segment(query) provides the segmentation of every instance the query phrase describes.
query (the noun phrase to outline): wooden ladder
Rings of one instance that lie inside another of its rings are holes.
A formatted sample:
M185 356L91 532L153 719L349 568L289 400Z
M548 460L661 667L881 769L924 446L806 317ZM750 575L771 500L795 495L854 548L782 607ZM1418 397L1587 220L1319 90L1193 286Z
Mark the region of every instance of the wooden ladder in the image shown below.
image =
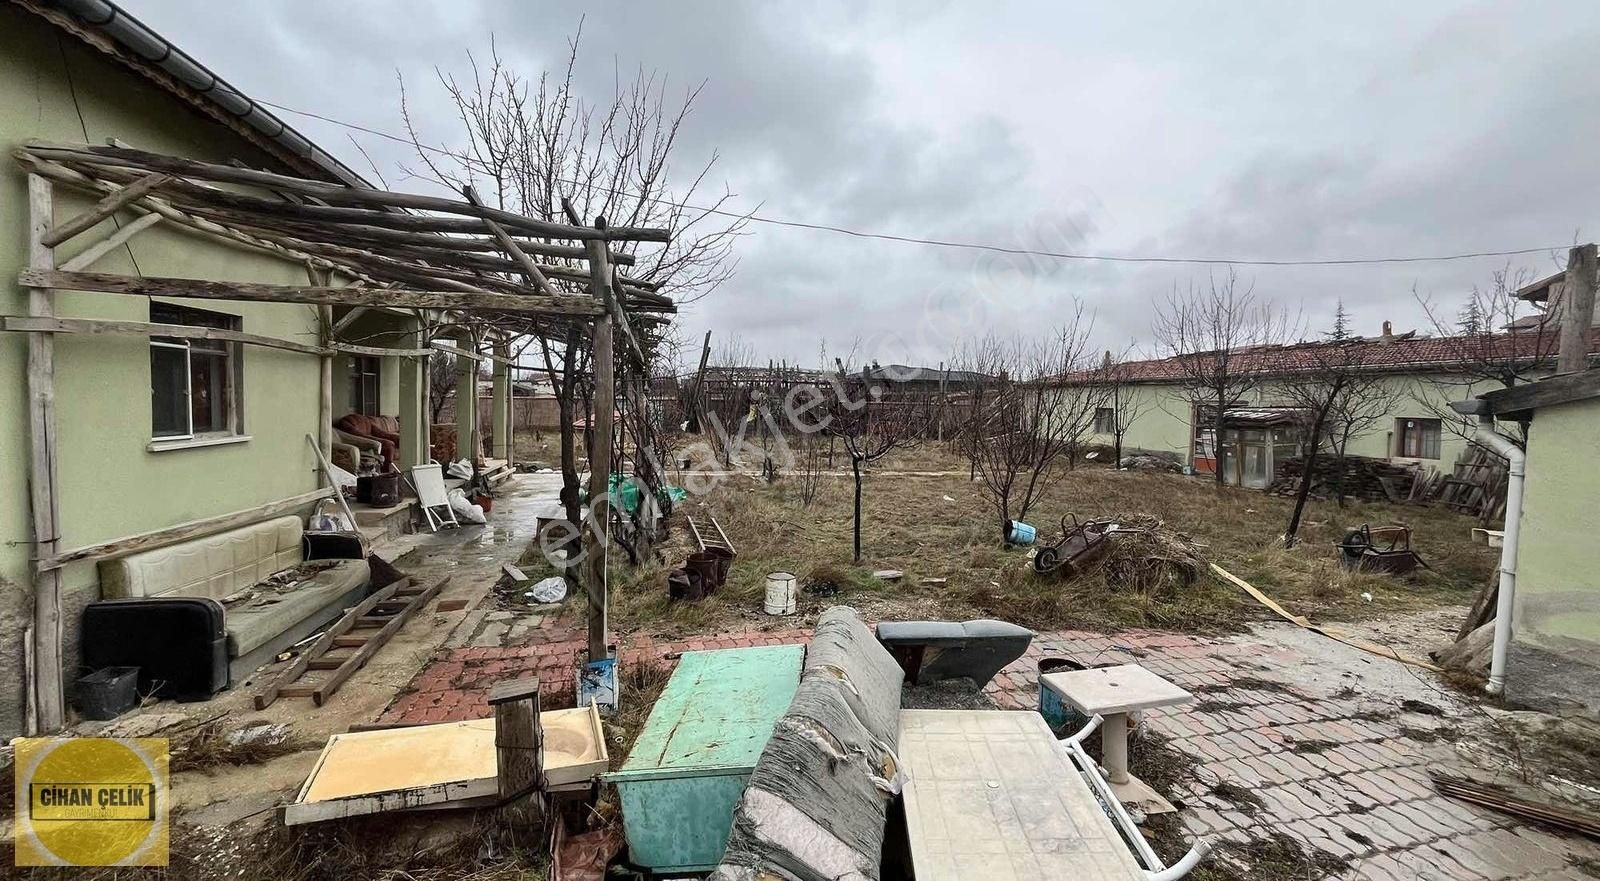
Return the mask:
M725 550L731 557L737 554L718 521L708 512L700 512L686 508L684 510L687 523L700 551L705 553L710 547Z
M320 707L401 628L407 619L433 599L449 581L448 575L423 589L410 578L404 578L370 595L349 610L255 696L254 705L257 710L267 708L279 697L310 697ZM313 682L298 682L308 671L327 671L327 675Z

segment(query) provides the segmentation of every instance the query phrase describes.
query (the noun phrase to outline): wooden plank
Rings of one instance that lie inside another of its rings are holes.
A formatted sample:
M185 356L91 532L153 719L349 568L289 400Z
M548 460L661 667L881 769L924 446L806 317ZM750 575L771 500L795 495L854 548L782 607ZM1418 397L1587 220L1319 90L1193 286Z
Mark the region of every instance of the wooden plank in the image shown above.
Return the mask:
M1244 590L1260 603L1287 620L1303 628L1323 635L1368 653L1439 673L1440 668L1428 661L1326 625L1315 625L1303 616L1292 614L1276 602L1247 582L1214 563L1209 566L1215 574Z
M336 621L313 643L261 690L252 700L257 711L268 707L280 696L294 696L288 689L309 667L310 661L324 654L334 646L334 640L349 631L353 626L355 619L364 614L372 607L393 595L409 579L403 579L376 592L353 607Z
M134 220L120 227L105 238L91 246L58 267L61 271L80 271L86 269L110 252L124 245L136 235L163 220L163 215L152 212L143 214Z
M366 636L352 635L343 635L334 637L333 644L336 647L359 647L365 644L368 638Z
M331 351L322 347L220 328L118 320L62 318L35 318L11 316L0 316L0 330L15 332L69 333L91 335L159 336L177 338L228 341L312 355L324 355Z
M87 211L50 229L41 239L44 246L55 247L88 230L110 217L116 212L149 194L158 187L173 180L170 176L162 173L151 173L128 185L121 187L105 196Z
M521 569L510 563L502 564L502 572L514 582L520 584L530 580L526 574Z
M26 370L29 435L29 485L34 559L54 558L60 547L60 524L57 491L56 419L54 377L54 334L38 332L28 335ZM61 607L61 572L56 568L36 570L33 580L33 679L29 686L37 716L38 733L55 733L65 725L63 622ZM43 240L53 221L52 184L37 174L28 174L28 265L32 271L48 271L54 268L54 251ZM28 316L47 319L54 316L53 291L47 286L28 286Z
M453 354L479 363L488 361L508 366L520 366L511 358L491 353L469 351L460 347L449 344L441 340L432 340L429 344L431 348Z
M401 306L411 308L484 309L523 314L599 315L604 306L583 295L542 296L538 295L514 296L457 292L347 287L302 287L161 277L138 277L101 273L74 273L29 269L19 274L19 285L44 289L89 291L144 296L335 305Z
M407 208L489 219L537 236L581 240L611 240L668 241L669 231L662 229L632 229L598 230L537 220L495 208L471 205L454 199L333 184L280 174L110 146L56 144L30 140L25 149L29 152L51 159L161 171L196 179L252 185L313 196L335 205L366 205Z
M423 608L451 579L447 576L438 580L428 589L414 597L410 605L392 617L390 621L347 659L344 664L324 680L318 683L312 696L315 704L321 706L356 672L364 666L418 609Z
M236 512L179 524L164 529L83 547L38 560L35 567L40 570L55 569L67 563L89 558L114 558L138 551L170 545L197 537L273 518L302 507L332 494L331 488L324 488Z

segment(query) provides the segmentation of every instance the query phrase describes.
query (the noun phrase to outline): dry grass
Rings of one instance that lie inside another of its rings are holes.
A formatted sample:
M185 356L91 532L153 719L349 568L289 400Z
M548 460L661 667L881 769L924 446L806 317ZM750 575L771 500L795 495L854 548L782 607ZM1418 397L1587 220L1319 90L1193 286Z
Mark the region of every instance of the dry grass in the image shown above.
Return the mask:
M286 724L270 725L264 723L250 726L229 728L218 720L201 727L181 743L172 747L169 770L174 773L194 770L209 771L219 767L264 763L278 757L318 747L317 743L293 733L292 728Z
M1129 591L1107 581L1103 569L1073 581L1040 579L1031 572L1025 550L1006 548L982 485L967 480L965 460L946 449L925 447L879 462L865 482L864 563L851 563L851 480L828 477L811 506L802 506L797 489L780 481L772 486L744 476L729 478L707 495L690 499L715 513L739 551L726 587L717 595L699 603L671 603L665 595L666 565L647 566L619 577L612 597L618 627L681 634L775 621L761 613L766 574L779 569L805 575L822 566L846 574L837 597L802 596L802 618L838 601L858 606L870 617L1000 617L1037 627L1230 629L1267 614L1235 589L1204 575L1192 586ZM1278 538L1288 520L1291 501L1254 491L1220 487L1201 479L1083 466L1063 474L1027 519L1039 527L1041 541L1055 541L1060 517L1150 516L1192 540L1200 555L1229 569L1294 610L1319 619L1350 620L1468 602L1494 564L1494 551L1469 541L1473 520L1443 509L1372 503L1309 502L1298 546L1286 551ZM1413 526L1415 547L1433 568L1406 578L1341 572L1333 547L1349 527L1396 522ZM691 549L682 530L663 551L673 566ZM870 577L873 569L904 570L905 579L889 585ZM906 476L907 471L956 471L938 476Z

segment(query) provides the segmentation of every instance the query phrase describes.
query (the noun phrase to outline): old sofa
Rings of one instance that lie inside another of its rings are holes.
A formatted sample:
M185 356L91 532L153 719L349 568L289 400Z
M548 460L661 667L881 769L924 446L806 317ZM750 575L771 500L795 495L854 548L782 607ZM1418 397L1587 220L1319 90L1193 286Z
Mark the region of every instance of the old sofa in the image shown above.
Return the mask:
M220 600L248 589L277 572L300 565L306 560L302 519L288 515L99 563L102 598L109 599L176 597L201 597ZM369 580L368 564L361 558L334 562L291 590L271 595L273 602L257 605L242 602L225 611L230 680L237 682L289 646L305 638L364 596Z

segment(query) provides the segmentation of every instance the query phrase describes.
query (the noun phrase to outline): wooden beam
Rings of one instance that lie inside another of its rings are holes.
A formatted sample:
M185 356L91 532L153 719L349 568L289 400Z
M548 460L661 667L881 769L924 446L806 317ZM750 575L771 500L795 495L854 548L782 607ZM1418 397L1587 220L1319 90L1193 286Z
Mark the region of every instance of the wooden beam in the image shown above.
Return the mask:
M320 234L337 236L329 241L342 240L369 246L389 245L422 249L479 252L499 252L503 249L493 238L485 236L459 235L444 236L438 233L418 232L352 224L341 224L336 227L320 226L289 220L270 220L263 218L258 221L295 235ZM558 259L587 260L587 249L581 246L557 245L526 239L517 239L516 244L527 254ZM630 266L635 265L635 256L613 250L610 257L615 265Z
M161 214L152 212L143 214L129 223L120 227L111 234L61 265L59 269L63 271L80 271L86 269L113 250L124 245L137 234L160 222L163 218Z
M471 310L483 309L522 314L552 314L590 316L603 312L603 305L584 295L529 295L520 297L471 293L347 287L301 287L158 277L137 277L100 273L76 273L29 269L19 274L19 286L47 289L89 291L145 296L337 305L395 306Z
M542 291L548 295L555 294L546 275L520 248L502 226L487 216L482 221L493 237L508 254L526 276ZM469 184L462 188L464 197L475 207L482 207L474 187ZM605 247L602 241L599 246Z
M1588 369L1595 307L1597 262L1597 247L1593 243L1570 249L1568 267L1561 299L1558 357L1555 370L1556 374L1571 374Z
M543 816L546 784L542 759L543 733L540 718L540 682L536 677L494 684L487 700L494 713L499 805L503 807L515 805L512 809L525 814L517 819L533 828L539 827L531 822Z
M609 543L609 477L612 470L613 417L616 404L615 395L612 319L609 310L594 320L592 359L594 375L593 410L591 418L593 448L590 452L589 529L585 536L588 546L584 561L587 577L584 582L588 598L588 658L592 663L609 657L607 577L606 556ZM597 294L609 288L610 268L601 247L591 250L592 285Z
M86 559L112 559L136 552L171 545L197 537L263 521L295 511L332 494L331 487L317 490L231 513L178 524L159 530L116 539L59 553L47 558L38 558L34 567L41 572L56 569L68 563Z
M1501 416L1553 405L1568 403L1600 397L1600 368L1582 372L1557 375L1541 380L1486 393L1475 399L1483 403L1473 411Z
M0 316L0 330L15 332L60 333L91 335L149 336L228 341L318 356L331 352L323 347L219 328L118 320Z
M34 558L54 557L59 549L60 523L57 484L58 474L54 371L54 334L43 332L29 333L26 366L29 436L29 486ZM33 680L29 685L37 715L38 733L53 733L64 728L66 717L64 693L63 620L61 605L61 572L52 569L36 572L33 581ZM54 250L43 241L53 222L52 184L42 177L28 174L28 265L32 270L49 271L54 267ZM28 288L28 316L45 319L54 317L54 291L46 285L23 285Z
M87 211L54 227L45 234L42 241L45 246L55 247L99 224L123 208L144 197L163 184L173 180L168 174L151 173L130 184L119 188L104 197Z
M598 230L537 220L503 210L467 204L454 199L333 184L269 172L110 146L59 144L31 141L24 149L46 158L160 171L197 179L251 185L314 196L336 205L371 205L433 211L492 220L537 236L583 240L608 240L669 241L669 231L662 229L630 229Z
M362 307L358 306L350 309L334 323L333 328L335 336L368 311L366 307Z
M446 343L441 340L434 340L430 342L430 347L478 362L488 361L511 366L520 366L510 358L488 352L471 352L459 347Z
M591 290L595 298L605 304L613 326L621 331L626 351L635 365L642 370L646 365L645 356L633 333L626 314L623 309L614 289L611 269L604 256L603 247L598 243L591 245ZM592 271L597 265L605 271L599 273Z
M336 352L381 357L426 357L431 354L432 350L428 348L398 348L367 346L335 341L330 344L329 348Z

